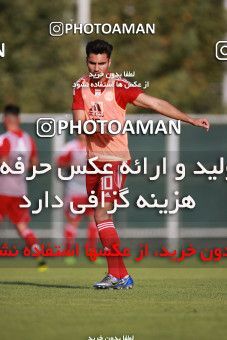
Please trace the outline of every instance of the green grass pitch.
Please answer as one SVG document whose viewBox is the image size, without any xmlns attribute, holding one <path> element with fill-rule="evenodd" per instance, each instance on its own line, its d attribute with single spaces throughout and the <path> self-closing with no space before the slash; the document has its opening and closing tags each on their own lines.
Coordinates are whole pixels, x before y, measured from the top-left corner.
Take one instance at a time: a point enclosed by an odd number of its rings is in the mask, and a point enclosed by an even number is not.
<svg viewBox="0 0 227 340">
<path fill-rule="evenodd" d="M 105 274 L 103 268 L 73 268 L 50 268 L 46 273 L 40 273 L 34 268 L 1 268 L 0 287 L 0 340 L 15 340 L 56 340 L 60 339 L 79 340 L 98 337 L 123 337 L 123 335 L 134 335 L 135 340 L 151 339 L 168 340 L 193 339 L 198 340 L 223 339 L 227 338 L 227 270 L 223 268 L 130 268 L 130 272 L 135 280 L 135 287 L 131 290 L 94 290 L 91 285 Z"/>
</svg>

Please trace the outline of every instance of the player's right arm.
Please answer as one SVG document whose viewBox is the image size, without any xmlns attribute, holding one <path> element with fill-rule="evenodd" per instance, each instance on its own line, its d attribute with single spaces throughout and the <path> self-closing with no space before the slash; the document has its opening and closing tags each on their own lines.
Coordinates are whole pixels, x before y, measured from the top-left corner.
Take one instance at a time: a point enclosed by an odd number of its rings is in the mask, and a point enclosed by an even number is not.
<svg viewBox="0 0 227 340">
<path fill-rule="evenodd" d="M 86 120 L 85 113 L 85 107 L 83 98 L 82 94 L 82 90 L 80 86 L 77 87 L 73 89 L 73 100 L 72 104 L 73 118 L 75 123 L 79 122 L 79 121 L 83 122 Z M 79 79 L 78 83 L 79 85 L 81 81 Z"/>
<path fill-rule="evenodd" d="M 86 134 L 85 133 L 83 130 L 83 123 L 84 123 L 86 119 L 85 112 L 84 110 L 73 110 L 73 115 L 74 123 L 81 123 L 82 125 L 82 134 Z M 87 130 L 89 130 L 89 126 L 88 125 Z M 92 130 L 92 127 L 91 128 Z"/>
<path fill-rule="evenodd" d="M 85 111 L 83 110 L 73 110 L 73 114 L 74 122 L 76 123 L 80 121 L 83 123 L 84 123 L 86 119 L 85 115 Z"/>
<path fill-rule="evenodd" d="M 84 123 L 86 119 L 84 107 L 84 103 L 82 95 L 81 87 L 77 87 L 79 88 L 75 88 L 73 92 L 73 100 L 72 105 L 73 117 L 74 123 L 76 123 L 80 122 Z"/>
<path fill-rule="evenodd" d="M 5 138 L 0 140 L 0 164 L 5 161 L 6 163 L 8 160 L 8 159 L 10 151 L 10 143 L 8 139 L 9 138 Z"/>
<path fill-rule="evenodd" d="M 39 160 L 37 146 L 34 139 L 31 137 L 30 136 L 31 144 L 31 153 L 29 161 L 29 168 L 32 168 L 33 165 L 36 166 L 40 165 L 39 164 Z"/>
</svg>

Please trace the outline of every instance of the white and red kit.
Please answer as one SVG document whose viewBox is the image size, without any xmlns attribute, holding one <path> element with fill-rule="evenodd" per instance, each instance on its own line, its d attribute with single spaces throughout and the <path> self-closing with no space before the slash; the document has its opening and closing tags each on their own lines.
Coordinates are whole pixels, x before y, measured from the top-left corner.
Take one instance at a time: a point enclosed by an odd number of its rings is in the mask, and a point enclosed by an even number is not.
<svg viewBox="0 0 227 340">
<path fill-rule="evenodd" d="M 15 163 L 19 160 L 24 163 L 25 168 L 25 172 L 22 174 L 0 174 L 0 220 L 4 219 L 5 216 L 8 216 L 11 221 L 15 224 L 19 222 L 29 222 L 30 218 L 29 211 L 27 208 L 21 208 L 18 206 L 22 203 L 25 203 L 22 196 L 27 194 L 26 172 L 29 167 L 30 159 L 37 156 L 37 149 L 34 141 L 31 136 L 27 133 L 21 130 L 18 130 L 14 132 L 9 131 L 1 135 L 0 136 L 0 159 L 5 159 L 7 164 L 10 168 L 14 169 Z"/>
</svg>

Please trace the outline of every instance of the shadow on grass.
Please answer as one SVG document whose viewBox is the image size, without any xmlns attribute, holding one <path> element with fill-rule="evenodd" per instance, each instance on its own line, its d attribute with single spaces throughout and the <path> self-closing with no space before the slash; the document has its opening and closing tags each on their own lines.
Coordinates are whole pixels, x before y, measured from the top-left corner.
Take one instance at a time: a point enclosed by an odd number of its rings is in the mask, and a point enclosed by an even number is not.
<svg viewBox="0 0 227 340">
<path fill-rule="evenodd" d="M 91 287 L 82 286 L 74 285 L 66 285 L 50 284 L 46 284 L 30 282 L 18 281 L 0 281 L 0 285 L 14 285 L 29 286 L 42 287 L 49 288 L 53 288 L 78 289 L 91 289 Z"/>
</svg>

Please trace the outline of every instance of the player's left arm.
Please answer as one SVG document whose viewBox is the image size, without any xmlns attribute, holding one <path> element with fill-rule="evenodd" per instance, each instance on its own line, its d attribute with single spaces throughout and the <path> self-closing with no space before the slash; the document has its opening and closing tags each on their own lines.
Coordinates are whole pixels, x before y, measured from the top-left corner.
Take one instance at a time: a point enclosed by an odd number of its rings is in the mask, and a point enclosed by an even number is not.
<svg viewBox="0 0 227 340">
<path fill-rule="evenodd" d="M 183 112 L 182 112 L 168 102 L 151 96 L 144 93 L 140 93 L 137 98 L 133 101 L 133 104 L 137 106 L 150 109 L 156 111 L 165 116 L 188 123 L 192 125 L 204 128 L 208 131 L 210 126 L 209 122 L 207 119 L 203 118 L 198 118 L 198 119 L 190 117 L 190 116 Z"/>
</svg>

